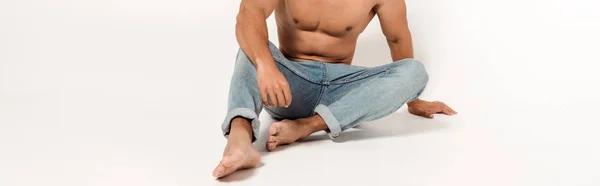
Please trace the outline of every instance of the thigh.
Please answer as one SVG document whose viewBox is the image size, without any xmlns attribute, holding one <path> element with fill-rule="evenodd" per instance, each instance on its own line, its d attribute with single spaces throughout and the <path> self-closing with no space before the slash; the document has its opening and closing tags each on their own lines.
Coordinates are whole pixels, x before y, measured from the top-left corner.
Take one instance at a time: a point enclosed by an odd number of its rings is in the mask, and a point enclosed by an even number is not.
<svg viewBox="0 0 600 186">
<path fill-rule="evenodd" d="M 365 98 L 374 99 L 376 100 L 353 100 L 355 101 L 366 102 L 373 101 L 386 102 L 379 99 L 398 99 L 406 101 L 406 99 L 411 100 L 420 93 L 426 84 L 428 78 L 423 66 L 420 62 L 411 59 L 407 59 L 376 67 L 342 68 L 336 68 L 336 70 L 328 70 L 328 72 L 334 71 L 336 73 L 330 73 L 331 82 L 325 91 L 325 96 L 321 103 L 325 105 L 329 105 L 345 97 L 356 97 L 356 99 Z M 388 103 L 394 103 L 398 100 L 387 100 Z M 392 95 L 395 97 L 388 97 L 383 95 Z M 352 93 L 352 96 L 347 95 Z"/>
<path fill-rule="evenodd" d="M 381 74 L 385 74 L 388 70 L 393 68 L 393 66 L 389 64 L 381 66 L 373 67 L 365 67 L 348 65 L 338 64 L 329 64 L 326 66 L 327 74 L 327 78 L 326 78 L 328 86 L 324 91 L 325 95 L 321 101 L 321 104 L 328 105 L 340 99 L 350 92 L 354 90 L 361 89 L 363 85 L 372 83 L 378 79 Z M 361 92 L 365 92 L 370 90 L 360 90 Z M 355 101 L 361 101 L 360 99 Z"/>
</svg>

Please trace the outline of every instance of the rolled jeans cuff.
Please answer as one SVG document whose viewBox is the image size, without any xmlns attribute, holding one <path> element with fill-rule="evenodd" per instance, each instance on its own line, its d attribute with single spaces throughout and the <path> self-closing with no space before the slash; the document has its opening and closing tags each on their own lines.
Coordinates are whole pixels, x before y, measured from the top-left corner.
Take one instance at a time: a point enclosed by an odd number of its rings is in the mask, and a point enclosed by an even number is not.
<svg viewBox="0 0 600 186">
<path fill-rule="evenodd" d="M 327 106 L 320 104 L 315 108 L 315 110 L 314 111 L 319 114 L 329 128 L 329 132 L 328 134 L 331 139 L 334 139 L 338 137 L 342 131 L 339 122 L 331 112 Z"/>
<path fill-rule="evenodd" d="M 252 131 L 252 142 L 256 141 L 260 126 L 260 122 L 257 115 L 256 114 L 253 110 L 246 108 L 234 108 L 229 111 L 222 125 L 222 127 L 223 135 L 227 138 L 229 135 L 230 131 L 231 123 L 234 118 L 241 117 L 249 120 L 251 125 Z"/>
</svg>

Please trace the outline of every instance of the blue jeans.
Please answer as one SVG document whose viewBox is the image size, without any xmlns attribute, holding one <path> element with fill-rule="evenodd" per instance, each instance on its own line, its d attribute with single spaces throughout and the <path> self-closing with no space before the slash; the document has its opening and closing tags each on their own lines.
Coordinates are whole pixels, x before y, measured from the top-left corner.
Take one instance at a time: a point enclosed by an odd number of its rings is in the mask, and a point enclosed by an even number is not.
<svg viewBox="0 0 600 186">
<path fill-rule="evenodd" d="M 339 136 L 341 132 L 353 127 L 362 122 L 378 119 L 393 113 L 404 104 L 417 98 L 425 88 L 428 81 L 428 75 L 421 63 L 413 59 L 405 59 L 377 67 L 364 67 L 341 64 L 335 64 L 320 62 L 297 62 L 286 59 L 276 46 L 270 43 L 270 49 L 278 68 L 285 77 L 291 89 L 292 101 L 288 108 L 280 107 L 269 107 L 264 109 L 273 117 L 279 119 L 295 119 L 308 117 L 318 114 L 322 117 L 329 129 L 328 135 L 333 139 Z M 237 117 L 243 117 L 250 121 L 253 131 L 253 141 L 256 141 L 260 124 L 258 117 L 263 108 L 262 100 L 257 84 L 256 68 L 243 51 L 240 49 L 238 53 L 229 92 L 228 113 L 222 125 L 223 134 L 228 138 L 231 121 Z"/>
</svg>

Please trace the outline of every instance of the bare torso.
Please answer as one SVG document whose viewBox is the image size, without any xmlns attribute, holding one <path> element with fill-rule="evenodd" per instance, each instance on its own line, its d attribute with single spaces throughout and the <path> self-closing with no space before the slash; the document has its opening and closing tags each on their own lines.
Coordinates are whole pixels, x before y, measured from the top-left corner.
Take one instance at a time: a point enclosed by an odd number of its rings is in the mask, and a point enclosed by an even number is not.
<svg viewBox="0 0 600 186">
<path fill-rule="evenodd" d="M 289 59 L 299 61 L 316 61 L 332 63 L 340 63 L 351 64 L 358 37 L 375 15 L 373 8 L 377 5 L 377 0 L 280 0 L 280 2 L 275 10 L 275 16 L 278 28 L 279 46 L 282 53 Z"/>
</svg>

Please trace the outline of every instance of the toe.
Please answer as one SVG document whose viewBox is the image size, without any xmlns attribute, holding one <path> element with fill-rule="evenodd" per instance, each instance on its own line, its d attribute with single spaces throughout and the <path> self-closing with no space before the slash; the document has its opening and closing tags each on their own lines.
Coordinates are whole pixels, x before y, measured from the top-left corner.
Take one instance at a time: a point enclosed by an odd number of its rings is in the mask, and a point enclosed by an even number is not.
<svg viewBox="0 0 600 186">
<path fill-rule="evenodd" d="M 275 135 L 279 133 L 281 127 L 279 122 L 274 122 L 276 123 L 273 123 L 269 129 L 269 134 L 271 135 Z"/>
<path fill-rule="evenodd" d="M 237 153 L 233 153 L 231 154 L 223 157 L 223 158 L 220 163 L 217 167 L 213 172 L 213 176 L 219 178 L 223 177 L 230 174 L 235 171 L 239 168 L 239 164 L 242 160 L 243 156 L 241 156 Z"/>
<path fill-rule="evenodd" d="M 227 167 L 220 163 L 215 169 L 213 172 L 213 176 L 217 178 L 220 178 L 225 176 L 233 172 L 232 167 Z"/>
<path fill-rule="evenodd" d="M 219 164 L 215 169 L 212 174 L 215 177 L 220 177 L 221 174 L 222 176 L 223 171 L 224 173 L 225 167 L 221 164 Z"/>
<path fill-rule="evenodd" d="M 214 177 L 221 178 L 226 176 L 234 172 L 239 169 L 239 166 L 231 166 L 227 167 L 221 164 L 213 174 Z"/>
<path fill-rule="evenodd" d="M 277 144 L 274 142 L 269 142 L 267 146 L 267 150 L 272 151 L 276 148 Z"/>
<path fill-rule="evenodd" d="M 273 136 L 270 136 L 266 145 L 267 149 L 267 150 L 271 151 L 275 149 L 278 143 L 278 141 L 277 137 Z"/>
</svg>

